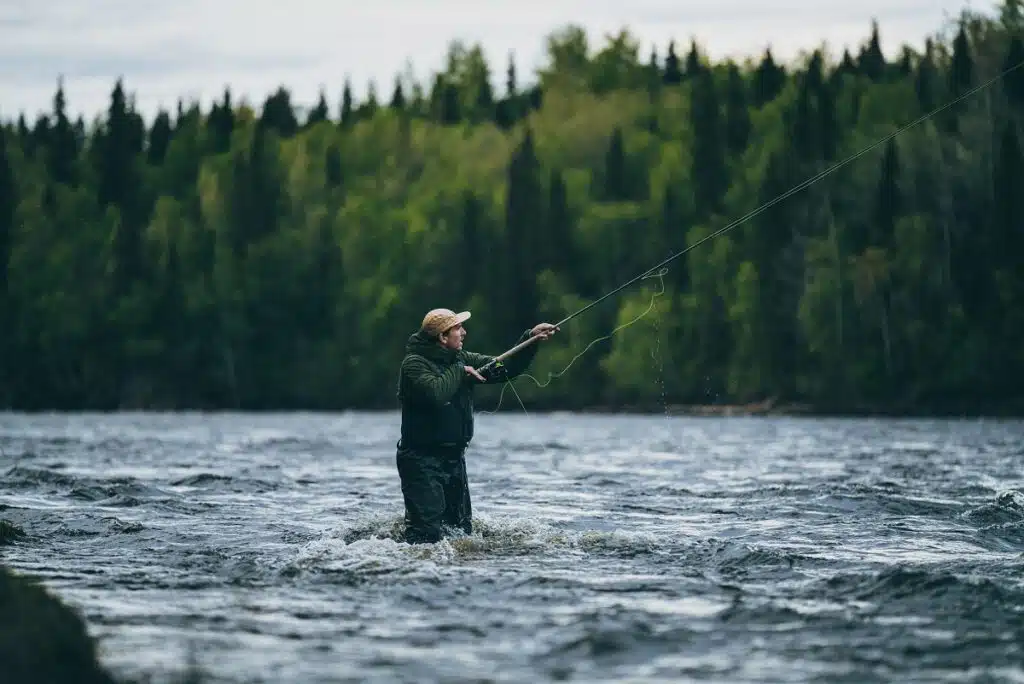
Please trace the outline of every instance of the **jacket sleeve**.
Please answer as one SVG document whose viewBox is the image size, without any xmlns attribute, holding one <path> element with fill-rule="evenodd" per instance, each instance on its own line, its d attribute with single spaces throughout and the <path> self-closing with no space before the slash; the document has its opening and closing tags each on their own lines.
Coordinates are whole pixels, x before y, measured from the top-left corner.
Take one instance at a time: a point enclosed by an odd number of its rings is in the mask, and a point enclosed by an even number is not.
<svg viewBox="0 0 1024 684">
<path fill-rule="evenodd" d="M 495 384 L 511 380 L 526 371 L 538 351 L 538 343 L 535 342 L 509 357 L 505 360 L 488 369 L 485 374 L 486 384 Z M 463 354 L 466 364 L 479 369 L 496 357 L 487 355 L 464 351 Z M 517 345 L 527 340 L 530 336 L 531 330 L 526 330 L 513 346 Z"/>
<path fill-rule="evenodd" d="M 439 405 L 446 403 L 455 395 L 461 384 L 465 372 L 463 363 L 457 361 L 440 372 L 436 371 L 425 359 L 411 354 L 402 363 L 402 380 L 406 395 L 417 400 Z"/>
</svg>

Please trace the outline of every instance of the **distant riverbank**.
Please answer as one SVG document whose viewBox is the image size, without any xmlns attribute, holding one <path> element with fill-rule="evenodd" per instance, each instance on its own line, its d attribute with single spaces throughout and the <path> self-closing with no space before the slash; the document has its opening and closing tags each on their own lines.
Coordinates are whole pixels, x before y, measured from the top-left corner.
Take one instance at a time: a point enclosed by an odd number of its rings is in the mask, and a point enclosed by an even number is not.
<svg viewBox="0 0 1024 684">
<path fill-rule="evenodd" d="M 913 402 L 821 404 L 770 399 L 753 402 L 694 404 L 650 402 L 610 402 L 590 404 L 562 404 L 526 401 L 526 411 L 531 414 L 568 413 L 581 415 L 594 414 L 697 416 L 722 417 L 768 416 L 952 418 L 959 417 L 1024 418 L 1024 397 L 1007 401 L 988 402 L 965 400 L 942 402 Z M 386 413 L 399 411 L 395 405 L 370 404 L 361 406 L 316 407 L 296 406 L 262 407 L 141 405 L 109 410 L 87 407 L 77 408 L 59 407 L 27 410 L 8 407 L 0 411 L 30 415 L 53 413 L 57 414 L 176 413 L 236 413 L 240 414 L 281 413 Z M 515 399 L 506 395 L 498 409 L 501 414 L 522 413 L 524 408 Z M 497 402 L 490 398 L 477 401 L 477 412 L 493 413 Z"/>
<path fill-rule="evenodd" d="M 969 401 L 919 404 L 905 403 L 849 404 L 835 405 L 769 400 L 745 403 L 699 404 L 650 403 L 594 405 L 576 408 L 527 407 L 531 413 L 568 412 L 578 414 L 624 414 L 726 417 L 759 416 L 800 416 L 827 417 L 950 418 L 961 417 L 1024 418 L 1024 398 L 1007 402 L 982 403 Z M 522 411 L 520 406 L 505 404 L 501 409 L 502 413 Z"/>
</svg>

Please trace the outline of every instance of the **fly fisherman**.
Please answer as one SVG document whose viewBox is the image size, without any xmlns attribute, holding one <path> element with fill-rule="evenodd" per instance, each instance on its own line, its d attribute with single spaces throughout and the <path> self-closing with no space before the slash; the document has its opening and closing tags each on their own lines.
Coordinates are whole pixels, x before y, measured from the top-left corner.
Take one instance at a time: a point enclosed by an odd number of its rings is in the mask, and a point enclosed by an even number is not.
<svg viewBox="0 0 1024 684">
<path fill-rule="evenodd" d="M 442 539 L 442 524 L 472 534 L 471 506 L 464 453 L 474 433 L 473 394 L 476 384 L 493 384 L 510 380 L 525 371 L 538 351 L 536 343 L 526 345 L 505 364 L 489 356 L 463 350 L 463 341 L 467 333 L 462 324 L 470 318 L 470 311 L 456 313 L 448 309 L 434 309 L 426 314 L 418 331 L 408 338 L 398 385 L 398 397 L 402 407 L 401 438 L 397 445 L 397 465 L 405 506 L 406 541 L 410 543 L 433 543 Z M 520 344 L 536 336 L 537 341 L 549 339 L 559 329 L 550 323 L 540 323 L 520 337 Z"/>
</svg>

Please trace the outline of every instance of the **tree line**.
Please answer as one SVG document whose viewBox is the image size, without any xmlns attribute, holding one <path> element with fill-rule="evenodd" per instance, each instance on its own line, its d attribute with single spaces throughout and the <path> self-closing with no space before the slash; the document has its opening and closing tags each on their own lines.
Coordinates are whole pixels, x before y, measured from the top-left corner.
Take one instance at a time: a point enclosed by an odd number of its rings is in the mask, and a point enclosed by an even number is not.
<svg viewBox="0 0 1024 684">
<path fill-rule="evenodd" d="M 256 108 L 227 90 L 207 111 L 194 101 L 144 120 L 121 79 L 112 88 L 108 109 L 93 122 L 70 120 L 60 82 L 49 113 L 2 122 L 0 154 L 0 405 L 20 410 L 392 408 L 402 349 L 426 310 L 439 306 L 474 310 L 466 347 L 497 354 L 538 320 L 559 320 L 688 246 L 1007 69 L 996 85 L 966 98 L 669 264 L 666 275 L 646 279 L 571 321 L 537 358 L 532 373 L 540 382 L 567 365 L 587 344 L 654 307 L 645 317 L 593 348 L 543 390 L 521 379 L 515 389 L 530 406 L 542 408 L 749 402 L 771 398 L 838 410 L 917 410 L 1008 405 L 1021 398 L 1024 378 L 1024 67 L 1024 25 L 1020 0 L 1005 0 L 994 15 L 966 12 L 918 51 L 907 46 L 892 60 L 882 51 L 882 29 L 874 22 L 861 47 L 836 59 L 823 46 L 790 65 L 777 61 L 770 50 L 744 61 L 709 59 L 696 39 L 642 55 L 637 38 L 625 29 L 595 48 L 584 30 L 571 25 L 547 37 L 547 63 L 530 85 L 522 84 L 510 59 L 500 93 L 480 47 L 452 42 L 445 67 L 424 87 L 403 75 L 380 102 L 374 85 L 360 102 L 346 82 L 336 104 L 325 94 L 303 113 L 283 86 Z"/>
</svg>

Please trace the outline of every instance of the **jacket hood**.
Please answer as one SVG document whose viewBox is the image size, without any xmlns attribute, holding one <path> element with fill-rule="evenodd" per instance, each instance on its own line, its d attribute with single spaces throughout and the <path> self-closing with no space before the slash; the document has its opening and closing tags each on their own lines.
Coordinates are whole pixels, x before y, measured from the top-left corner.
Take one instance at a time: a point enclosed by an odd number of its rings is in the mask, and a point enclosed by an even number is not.
<svg viewBox="0 0 1024 684">
<path fill-rule="evenodd" d="M 406 345 L 406 353 L 414 353 L 436 362 L 443 363 L 450 363 L 456 359 L 458 351 L 441 347 L 435 339 L 429 337 L 421 331 L 418 331 L 409 336 Z"/>
</svg>

